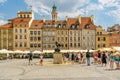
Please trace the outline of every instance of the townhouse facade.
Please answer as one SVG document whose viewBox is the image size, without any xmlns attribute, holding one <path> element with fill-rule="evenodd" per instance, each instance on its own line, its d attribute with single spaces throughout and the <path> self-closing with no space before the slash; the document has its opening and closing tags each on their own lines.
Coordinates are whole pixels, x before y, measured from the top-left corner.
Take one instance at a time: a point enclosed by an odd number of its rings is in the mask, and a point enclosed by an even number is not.
<svg viewBox="0 0 120 80">
<path fill-rule="evenodd" d="M 100 35 L 99 35 L 96 33 L 100 30 L 96 28 L 98 27 L 94 24 L 94 17 L 93 15 L 89 17 L 83 17 L 80 15 L 76 18 L 68 18 L 70 17 L 66 16 L 65 20 L 59 20 L 58 17 L 57 7 L 54 5 L 53 5 L 51 14 L 52 18 L 51 20 L 47 20 L 45 16 L 40 20 L 35 20 L 34 18 L 34 14 L 32 11 L 28 12 L 26 12 L 18 11 L 17 18 L 10 19 L 8 20 L 8 24 L 2 25 L 0 28 L 0 45 L 1 43 L 0 49 L 20 50 L 41 50 L 39 51 L 48 50 L 54 50 L 56 46 L 55 43 L 56 42 L 60 43 L 61 45 L 61 47 L 59 47 L 63 50 L 74 50 L 89 49 L 93 49 L 102 48 L 97 45 L 101 44 L 103 45 L 102 41 L 100 44 L 97 39 Z M 103 43 L 105 43 L 105 46 L 103 47 L 108 47 L 109 41 L 108 43 L 107 40 Z M 4 47 L 5 43 L 7 46 L 8 47 Z M 4 34 L 4 29 L 7 32 L 5 33 Z M 11 37 L 9 40 L 8 36 Z M 106 33 L 106 36 L 102 36 L 105 37 L 107 36 L 108 37 Z M 8 37 L 4 39 L 3 37 Z M 107 39 L 109 38 L 105 38 Z"/>
</svg>

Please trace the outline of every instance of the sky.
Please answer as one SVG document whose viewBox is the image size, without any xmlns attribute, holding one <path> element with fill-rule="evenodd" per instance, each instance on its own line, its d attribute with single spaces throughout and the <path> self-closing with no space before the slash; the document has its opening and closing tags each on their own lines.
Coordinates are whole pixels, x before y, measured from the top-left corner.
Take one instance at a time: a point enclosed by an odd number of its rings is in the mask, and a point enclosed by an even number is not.
<svg viewBox="0 0 120 80">
<path fill-rule="evenodd" d="M 32 6 L 32 10 L 34 11 L 35 19 L 39 19 L 38 20 L 42 19 L 42 16 L 46 16 L 47 19 L 51 19 L 51 14 L 52 6 L 55 4 L 57 6 L 58 18 L 60 20 L 65 20 L 66 15 L 67 16 L 73 18 L 77 18 L 80 14 L 83 17 L 88 17 L 92 15 L 94 15 L 94 24 L 98 26 L 99 25 L 100 25 L 105 29 L 107 29 L 107 27 L 110 27 L 114 25 L 115 24 L 120 24 L 120 0 L 0 0 L 0 25 L 7 23 L 7 20 L 10 19 L 17 17 L 17 13 L 19 10 L 22 11 L 29 11 L 31 10 L 30 6 Z"/>
</svg>

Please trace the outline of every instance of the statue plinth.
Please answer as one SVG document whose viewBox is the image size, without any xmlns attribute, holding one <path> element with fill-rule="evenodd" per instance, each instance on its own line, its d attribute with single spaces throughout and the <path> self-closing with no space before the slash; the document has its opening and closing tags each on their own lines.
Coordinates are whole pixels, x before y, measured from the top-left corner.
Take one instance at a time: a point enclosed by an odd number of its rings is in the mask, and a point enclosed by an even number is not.
<svg viewBox="0 0 120 80">
<path fill-rule="evenodd" d="M 62 64 L 63 63 L 63 59 L 62 54 L 58 53 L 60 54 L 55 53 L 57 54 L 53 54 L 53 63 L 56 64 Z"/>
</svg>

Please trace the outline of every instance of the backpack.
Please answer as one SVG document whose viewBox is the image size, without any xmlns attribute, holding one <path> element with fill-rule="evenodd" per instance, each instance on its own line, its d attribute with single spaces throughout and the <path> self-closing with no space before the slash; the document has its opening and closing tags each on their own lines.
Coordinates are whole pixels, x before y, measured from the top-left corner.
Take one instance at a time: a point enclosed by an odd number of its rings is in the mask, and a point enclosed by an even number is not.
<svg viewBox="0 0 120 80">
<path fill-rule="evenodd" d="M 88 51 L 86 54 L 87 59 L 88 58 L 90 57 L 90 53 Z"/>
</svg>

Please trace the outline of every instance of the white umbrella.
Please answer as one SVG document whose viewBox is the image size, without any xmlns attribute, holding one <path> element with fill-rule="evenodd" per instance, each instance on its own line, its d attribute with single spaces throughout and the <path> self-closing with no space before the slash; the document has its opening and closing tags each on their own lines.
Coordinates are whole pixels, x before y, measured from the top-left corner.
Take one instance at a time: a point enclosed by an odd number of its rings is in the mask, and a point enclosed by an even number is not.
<svg viewBox="0 0 120 80">
<path fill-rule="evenodd" d="M 3 49 L 1 51 L 0 49 L 0 53 L 9 53 L 9 50 Z"/>
<path fill-rule="evenodd" d="M 43 50 L 43 53 L 54 53 L 56 51 L 52 50 Z"/>
<path fill-rule="evenodd" d="M 32 52 L 33 54 L 36 53 L 41 54 L 43 52 L 36 50 Z"/>
<path fill-rule="evenodd" d="M 23 53 L 27 53 L 26 54 L 31 52 L 29 51 L 23 51 Z"/>
<path fill-rule="evenodd" d="M 15 50 L 14 53 L 25 53 L 23 51 L 19 50 Z"/>
</svg>

